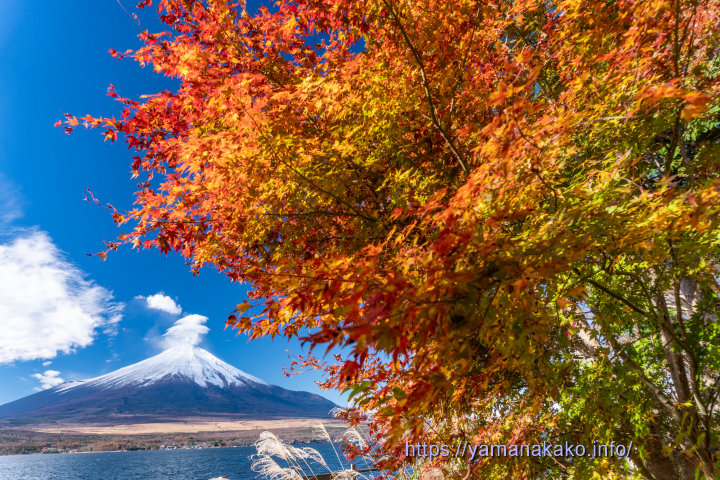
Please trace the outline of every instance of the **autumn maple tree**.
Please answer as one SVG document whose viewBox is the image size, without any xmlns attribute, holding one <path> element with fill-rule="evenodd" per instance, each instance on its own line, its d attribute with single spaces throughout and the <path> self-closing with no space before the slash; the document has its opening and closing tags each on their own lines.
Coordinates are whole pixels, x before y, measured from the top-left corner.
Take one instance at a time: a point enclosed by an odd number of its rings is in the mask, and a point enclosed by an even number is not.
<svg viewBox="0 0 720 480">
<path fill-rule="evenodd" d="M 325 386 L 350 391 L 355 405 L 343 415 L 352 421 L 366 420 L 376 443 L 368 448 L 383 469 L 433 462 L 451 478 L 573 478 L 720 479 L 720 47 L 720 0 L 284 0 L 258 8 L 216 0 L 161 0 L 154 5 L 169 31 L 142 34 L 143 48 L 111 55 L 131 58 L 181 82 L 179 88 L 134 100 L 114 95 L 125 107 L 120 119 L 66 116 L 66 130 L 83 123 L 138 151 L 131 168 L 139 180 L 135 210 L 114 213 L 117 223 L 132 225 L 109 249 L 125 244 L 181 252 L 195 273 L 209 265 L 252 287 L 249 301 L 239 304 L 228 324 L 253 336 L 301 337 L 317 350 L 341 351 L 335 358 L 305 360 L 326 370 Z M 441 457 L 433 459 L 406 456 L 405 441 L 453 445 L 559 443 L 584 444 L 619 442 L 631 447 L 627 457 Z"/>
</svg>

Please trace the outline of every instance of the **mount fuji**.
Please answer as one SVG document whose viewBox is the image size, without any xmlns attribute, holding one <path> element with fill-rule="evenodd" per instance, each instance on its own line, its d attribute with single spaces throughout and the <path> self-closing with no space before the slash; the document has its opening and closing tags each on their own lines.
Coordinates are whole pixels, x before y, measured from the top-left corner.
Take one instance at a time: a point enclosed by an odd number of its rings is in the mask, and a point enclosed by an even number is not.
<svg viewBox="0 0 720 480">
<path fill-rule="evenodd" d="M 95 421 L 117 418 L 139 416 L 159 418 L 173 418 L 199 416 L 233 416 L 251 419 L 306 418 L 331 418 L 330 410 L 336 407 L 334 403 L 316 394 L 289 390 L 269 384 L 224 362 L 207 351 L 197 347 L 184 346 L 168 349 L 153 357 L 104 375 L 84 381 L 68 382 L 0 406 L 0 419 L 24 418 L 56 420 Z"/>
</svg>

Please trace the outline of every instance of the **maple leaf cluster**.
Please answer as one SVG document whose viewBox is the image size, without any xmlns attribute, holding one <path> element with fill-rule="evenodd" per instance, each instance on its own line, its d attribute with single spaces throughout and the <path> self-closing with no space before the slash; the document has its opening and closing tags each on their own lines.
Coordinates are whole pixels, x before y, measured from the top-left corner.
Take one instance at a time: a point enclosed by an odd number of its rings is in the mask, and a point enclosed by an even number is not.
<svg viewBox="0 0 720 480">
<path fill-rule="evenodd" d="M 134 100 L 108 92 L 125 106 L 120 119 L 67 116 L 66 130 L 81 123 L 103 129 L 106 140 L 121 138 L 136 152 L 131 171 L 140 178 L 135 209 L 114 218 L 133 227 L 108 247 L 126 244 L 182 253 L 195 273 L 207 264 L 252 287 L 250 297 L 228 318 L 228 325 L 255 338 L 278 335 L 301 338 L 314 348 L 343 351 L 326 362 L 310 356 L 302 364 L 326 370 L 325 387 L 347 390 L 355 403 L 343 416 L 353 422 L 367 421 L 376 442 L 365 451 L 389 472 L 422 460 L 405 457 L 404 443 L 481 444 L 533 443 L 546 438 L 578 444 L 613 440 L 636 445 L 628 463 L 604 459 L 434 458 L 450 478 L 589 478 L 598 475 L 655 479 L 720 478 L 720 335 L 719 310 L 720 128 L 720 3 L 716 0 L 542 0 L 284 0 L 250 13 L 242 2 L 162 0 L 156 6 L 168 32 L 140 34 L 144 47 L 120 54 L 181 82 L 179 88 Z"/>
</svg>

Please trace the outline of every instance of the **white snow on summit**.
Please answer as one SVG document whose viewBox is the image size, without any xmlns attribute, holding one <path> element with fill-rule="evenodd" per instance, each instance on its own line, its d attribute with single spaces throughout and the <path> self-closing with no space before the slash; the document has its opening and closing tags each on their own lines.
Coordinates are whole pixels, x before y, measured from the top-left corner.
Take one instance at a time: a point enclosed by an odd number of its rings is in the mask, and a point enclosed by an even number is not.
<svg viewBox="0 0 720 480">
<path fill-rule="evenodd" d="M 246 373 L 221 360 L 205 350 L 197 347 L 183 346 L 169 349 L 157 355 L 140 362 L 101 376 L 81 382 L 74 382 L 58 386 L 56 391 L 63 391 L 79 386 L 87 386 L 105 388 L 116 388 L 134 385 L 150 385 L 168 377 L 175 377 L 193 381 L 204 388 L 211 384 L 222 388 L 232 385 L 250 385 L 254 384 L 269 385 L 262 380 Z"/>
</svg>

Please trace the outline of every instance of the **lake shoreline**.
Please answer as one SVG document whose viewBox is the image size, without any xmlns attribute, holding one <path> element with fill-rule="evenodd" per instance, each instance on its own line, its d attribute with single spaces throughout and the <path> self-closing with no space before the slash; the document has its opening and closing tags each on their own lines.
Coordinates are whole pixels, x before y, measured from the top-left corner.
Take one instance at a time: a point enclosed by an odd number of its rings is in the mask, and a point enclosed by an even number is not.
<svg viewBox="0 0 720 480">
<path fill-rule="evenodd" d="M 12 428 L 0 428 L 0 456 L 30 455 L 37 454 L 100 453 L 164 450 L 195 450 L 205 448 L 235 448 L 252 446 L 262 431 L 271 431 L 280 438 L 289 443 L 321 443 L 311 428 L 289 428 L 281 426 L 270 427 L 248 430 L 181 432 L 172 432 L 148 434 L 123 434 L 119 435 L 76 433 L 49 433 L 32 429 Z M 326 426 L 332 438 L 339 437 L 346 428 L 338 426 Z"/>
<path fill-rule="evenodd" d="M 130 478 L 189 480 L 206 480 L 216 478 L 226 478 L 230 480 L 254 480 L 257 474 L 252 470 L 252 456 L 258 452 L 253 445 L 235 448 L 229 447 L 171 450 L 126 451 L 108 452 L 90 452 L 86 455 L 58 454 L 45 454 L 0 456 L 0 480 L 66 480 L 70 478 L 86 480 L 98 479 L 109 480 L 126 480 Z M 315 449 L 327 460 L 331 472 L 347 467 L 335 458 L 333 447 L 327 443 L 305 443 Z"/>
</svg>

